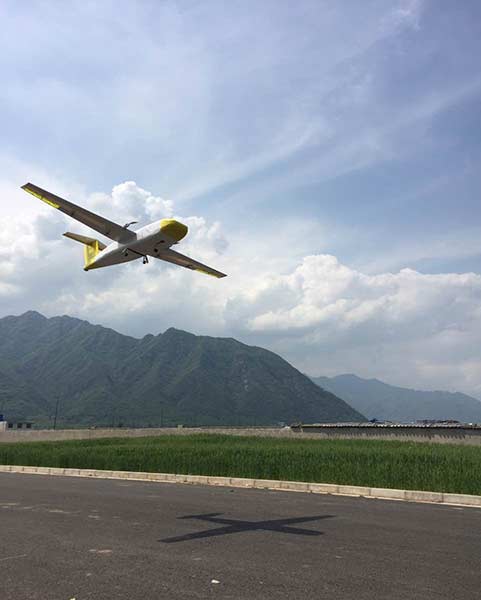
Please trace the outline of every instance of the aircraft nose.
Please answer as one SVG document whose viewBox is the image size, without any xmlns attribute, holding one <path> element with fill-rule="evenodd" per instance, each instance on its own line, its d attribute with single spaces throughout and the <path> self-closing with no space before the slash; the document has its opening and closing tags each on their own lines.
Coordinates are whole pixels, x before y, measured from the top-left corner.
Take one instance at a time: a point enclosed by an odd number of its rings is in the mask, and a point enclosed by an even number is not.
<svg viewBox="0 0 481 600">
<path fill-rule="evenodd" d="M 184 238 L 187 234 L 188 230 L 187 226 L 174 219 L 163 219 L 160 223 L 160 231 L 164 234 L 177 242 Z"/>
</svg>

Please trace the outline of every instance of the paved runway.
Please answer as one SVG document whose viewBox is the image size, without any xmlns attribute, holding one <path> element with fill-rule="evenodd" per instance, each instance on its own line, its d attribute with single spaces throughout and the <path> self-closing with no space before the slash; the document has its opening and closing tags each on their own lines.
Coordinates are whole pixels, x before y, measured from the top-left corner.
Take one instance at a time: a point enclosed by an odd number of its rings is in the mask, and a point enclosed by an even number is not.
<svg viewBox="0 0 481 600">
<path fill-rule="evenodd" d="M 228 599 L 307 599 L 472 600 L 481 594 L 481 509 L 475 509 L 285 492 L 55 477 L 0 473 L 0 600 L 131 600 L 211 598 Z"/>
</svg>

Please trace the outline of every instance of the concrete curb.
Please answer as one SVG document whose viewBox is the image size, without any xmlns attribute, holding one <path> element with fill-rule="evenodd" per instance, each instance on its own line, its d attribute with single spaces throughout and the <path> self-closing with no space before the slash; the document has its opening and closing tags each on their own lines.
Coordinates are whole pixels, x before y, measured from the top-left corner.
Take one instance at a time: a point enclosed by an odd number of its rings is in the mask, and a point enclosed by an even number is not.
<svg viewBox="0 0 481 600">
<path fill-rule="evenodd" d="M 424 491 L 403 490 L 317 483 L 229 477 L 220 477 L 196 475 L 186 475 L 158 473 L 83 469 L 27 466 L 0 465 L 0 472 L 79 477 L 144 481 L 164 483 L 180 483 L 247 488 L 264 489 L 350 496 L 379 499 L 467 506 L 481 508 L 481 496 Z"/>
</svg>

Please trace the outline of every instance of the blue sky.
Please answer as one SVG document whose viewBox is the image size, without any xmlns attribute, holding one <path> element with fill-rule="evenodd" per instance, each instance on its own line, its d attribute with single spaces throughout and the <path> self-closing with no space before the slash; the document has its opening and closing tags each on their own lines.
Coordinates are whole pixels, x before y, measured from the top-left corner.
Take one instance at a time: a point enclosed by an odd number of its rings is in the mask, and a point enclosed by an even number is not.
<svg viewBox="0 0 481 600">
<path fill-rule="evenodd" d="M 350 371 L 413 387 L 459 389 L 481 397 L 481 109 L 481 8 L 478 3 L 425 0 L 258 2 L 5 2 L 0 4 L 0 189 L 6 224 L 0 235 L 0 316 L 35 308 L 47 314 L 69 313 L 136 335 L 161 332 L 171 325 L 206 334 L 233 335 L 246 342 L 267 346 L 314 375 Z M 184 249 L 229 273 L 228 280 L 211 282 L 161 265 L 116 267 L 112 272 L 83 273 L 78 248 L 59 238 L 67 222 L 18 190 L 27 179 L 122 222 L 131 217 L 148 221 L 170 212 L 189 221 L 191 236 Z"/>
</svg>

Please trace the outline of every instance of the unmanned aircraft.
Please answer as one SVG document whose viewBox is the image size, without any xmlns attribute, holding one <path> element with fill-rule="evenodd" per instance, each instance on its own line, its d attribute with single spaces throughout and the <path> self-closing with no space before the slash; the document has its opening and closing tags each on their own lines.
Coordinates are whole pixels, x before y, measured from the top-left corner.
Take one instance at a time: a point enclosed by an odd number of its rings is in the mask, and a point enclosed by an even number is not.
<svg viewBox="0 0 481 600">
<path fill-rule="evenodd" d="M 38 187 L 31 183 L 23 184 L 22 189 L 71 217 L 100 233 L 113 241 L 108 246 L 96 239 L 75 233 L 67 232 L 63 235 L 84 245 L 85 271 L 127 262 L 142 258 L 144 264 L 148 263 L 148 257 L 154 257 L 186 268 L 204 273 L 219 278 L 225 277 L 225 274 L 190 258 L 171 249 L 177 243 L 187 235 L 188 227 L 174 219 L 164 219 L 154 222 L 135 231 L 128 228 L 137 222 L 131 222 L 121 226 Z"/>
</svg>

